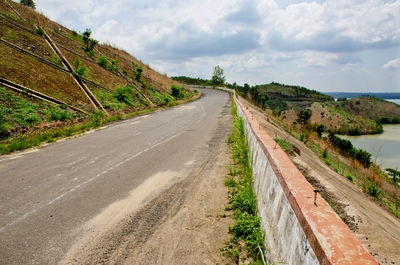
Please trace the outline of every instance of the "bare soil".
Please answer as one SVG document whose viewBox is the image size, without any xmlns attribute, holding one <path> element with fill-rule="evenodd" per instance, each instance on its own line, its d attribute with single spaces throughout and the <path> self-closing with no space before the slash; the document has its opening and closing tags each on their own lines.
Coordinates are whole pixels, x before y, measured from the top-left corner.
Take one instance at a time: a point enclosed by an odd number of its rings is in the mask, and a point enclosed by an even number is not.
<svg viewBox="0 0 400 265">
<path fill-rule="evenodd" d="M 276 124 L 269 118 L 267 113 L 254 106 L 246 100 L 241 99 L 261 125 L 272 138 L 278 137 L 284 139 L 296 146 L 300 151 L 300 155 L 291 158 L 300 168 L 311 184 L 316 185 L 339 210 L 340 215 L 362 242 L 364 246 L 374 257 L 381 264 L 400 264 L 400 220 L 374 200 L 362 192 L 362 190 L 342 176 L 332 170 L 316 155 L 307 147 Z"/>
<path fill-rule="evenodd" d="M 225 214 L 225 207 L 228 203 L 227 198 L 227 188 L 222 184 L 228 172 L 226 167 L 230 162 L 230 151 L 225 139 L 227 133 L 218 133 L 209 144 L 210 154 L 206 160 L 190 174 L 181 181 L 176 180 L 176 173 L 164 172 L 152 177 L 131 193 L 129 197 L 110 206 L 87 224 L 82 235 L 62 261 L 61 264 L 228 264 L 229 260 L 221 255 L 220 249 L 229 238 L 228 227 L 233 224 L 233 219 Z"/>
</svg>

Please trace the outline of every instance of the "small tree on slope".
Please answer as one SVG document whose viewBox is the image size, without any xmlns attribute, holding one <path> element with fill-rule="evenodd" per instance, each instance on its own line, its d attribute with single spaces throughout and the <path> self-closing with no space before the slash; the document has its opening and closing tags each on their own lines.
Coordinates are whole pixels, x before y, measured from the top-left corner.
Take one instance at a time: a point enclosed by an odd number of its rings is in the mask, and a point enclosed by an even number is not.
<svg viewBox="0 0 400 265">
<path fill-rule="evenodd" d="M 36 5 L 35 7 L 35 4 L 33 0 L 20 0 L 20 4 L 24 5 L 25 6 L 29 7 L 33 9 L 35 9 Z"/>
</svg>

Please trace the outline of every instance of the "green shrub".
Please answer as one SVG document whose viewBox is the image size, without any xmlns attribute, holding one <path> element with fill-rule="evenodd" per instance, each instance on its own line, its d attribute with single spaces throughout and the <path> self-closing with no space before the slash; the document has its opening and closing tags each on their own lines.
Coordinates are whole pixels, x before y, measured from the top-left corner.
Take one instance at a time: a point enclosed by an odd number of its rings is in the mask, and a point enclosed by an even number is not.
<svg viewBox="0 0 400 265">
<path fill-rule="evenodd" d="M 106 57 L 104 56 L 100 56 L 97 61 L 98 65 L 99 65 L 104 68 L 107 69 L 108 65 L 108 61 Z"/>
<path fill-rule="evenodd" d="M 132 94 L 133 92 L 132 87 L 128 86 L 124 86 L 126 87 L 121 87 L 117 88 L 116 92 L 115 92 L 114 96 L 118 101 L 123 102 L 130 106 L 134 105 L 133 104 L 131 100 L 132 98 Z"/>
<path fill-rule="evenodd" d="M 109 64 L 108 69 L 112 71 L 118 70 L 117 66 L 116 66 L 119 61 L 120 60 L 111 60 L 111 64 Z"/>
<path fill-rule="evenodd" d="M 227 178 L 226 180 L 225 178 L 224 185 L 229 188 L 237 187 L 238 184 L 237 183 L 234 179 L 235 178 Z"/>
<path fill-rule="evenodd" d="M 172 96 L 177 97 L 180 91 L 179 87 L 178 87 L 174 85 L 172 85 L 171 88 L 171 92 Z"/>
<path fill-rule="evenodd" d="M 332 164 L 332 163 L 328 158 L 324 158 L 323 160 L 325 163 L 326 164 L 329 166 L 333 165 Z"/>
<path fill-rule="evenodd" d="M 264 235 L 261 229 L 260 217 L 244 212 L 236 212 L 235 215 L 236 224 L 230 228 L 230 232 L 234 234 L 235 237 L 244 239 L 246 244 L 246 248 L 249 253 L 255 259 L 259 259 L 259 250 L 258 248 L 264 246 Z"/>
<path fill-rule="evenodd" d="M 375 184 L 373 184 L 367 187 L 367 193 L 373 197 L 374 197 L 378 199 L 381 193 L 381 189 Z"/>
<path fill-rule="evenodd" d="M 99 111 L 95 112 L 95 113 L 91 115 L 90 120 L 91 118 L 92 124 L 96 127 L 97 127 L 103 124 L 104 113 L 102 111 Z"/>
<path fill-rule="evenodd" d="M 92 58 L 96 55 L 96 51 L 95 50 L 91 50 L 86 52 L 89 57 Z"/>
<path fill-rule="evenodd" d="M 346 174 L 346 178 L 350 181 L 353 182 L 353 177 L 349 174 L 347 176 Z"/>
<path fill-rule="evenodd" d="M 44 35 L 44 31 L 40 28 L 38 28 L 40 27 L 36 28 L 36 33 L 39 35 L 43 36 Z"/>
<path fill-rule="evenodd" d="M 8 124 L 4 122 L 0 122 L 0 139 L 4 139 L 10 136 L 11 134 L 10 129 L 12 128 L 11 125 Z"/>
<path fill-rule="evenodd" d="M 38 122 L 39 118 L 37 115 L 33 114 L 28 114 L 30 115 L 25 116 L 24 120 L 26 120 L 24 121 L 30 124 L 33 124 Z"/>
<path fill-rule="evenodd" d="M 51 109 L 50 112 L 50 120 L 53 121 L 61 121 L 70 120 L 74 118 L 72 114 L 68 111 L 67 110 L 55 109 Z"/>
<path fill-rule="evenodd" d="M 371 157 L 372 155 L 366 151 L 365 150 L 353 148 L 351 151 L 351 156 L 358 160 L 365 168 L 369 168 L 372 162 L 371 161 Z"/>
<path fill-rule="evenodd" d="M 325 130 L 326 129 L 324 125 L 323 124 L 319 124 L 315 129 L 317 133 L 320 138 L 322 137 L 322 134 Z"/>
<path fill-rule="evenodd" d="M 88 52 L 93 51 L 94 47 L 98 44 L 98 41 L 90 38 L 92 33 L 91 29 L 86 29 L 85 32 L 82 33 L 82 39 L 85 45 L 85 47 L 82 47 L 85 52 Z"/>
<path fill-rule="evenodd" d="M 85 77 L 88 69 L 86 66 L 81 66 L 83 67 L 78 68 L 76 72 L 76 74 L 80 77 Z"/>
<path fill-rule="evenodd" d="M 342 154 L 355 158 L 357 160 L 366 168 L 370 167 L 371 163 L 371 154 L 364 150 L 360 149 L 354 148 L 351 142 L 351 141 L 337 137 L 334 133 L 330 132 L 328 136 L 328 139 L 330 143 L 339 149 Z"/>
<path fill-rule="evenodd" d="M 84 77 L 86 74 L 87 70 L 88 70 L 86 66 L 79 66 L 82 64 L 79 58 L 80 57 L 77 57 L 73 64 L 74 72 L 78 77 Z"/>
<path fill-rule="evenodd" d="M 135 71 L 135 79 L 139 81 L 141 78 L 142 73 L 143 71 L 142 67 L 137 67 Z"/>
<path fill-rule="evenodd" d="M 256 213 L 256 198 L 251 186 L 249 185 L 245 185 L 244 187 L 240 189 L 238 193 L 236 193 L 231 202 L 233 208 L 235 209 L 239 209 L 240 211 L 255 215 Z"/>
</svg>

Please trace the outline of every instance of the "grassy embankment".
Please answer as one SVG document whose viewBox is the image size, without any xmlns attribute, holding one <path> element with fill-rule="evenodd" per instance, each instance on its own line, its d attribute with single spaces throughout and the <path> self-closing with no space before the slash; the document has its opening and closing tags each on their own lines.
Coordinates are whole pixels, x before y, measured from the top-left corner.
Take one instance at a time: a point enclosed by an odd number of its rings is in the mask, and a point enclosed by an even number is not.
<svg viewBox="0 0 400 265">
<path fill-rule="evenodd" d="M 252 174 L 252 170 L 250 165 L 247 140 L 244 130 L 244 124 L 243 119 L 238 116 L 236 106 L 232 99 L 232 107 L 231 111 L 233 120 L 233 131 L 228 140 L 230 146 L 232 151 L 233 164 L 230 170 L 230 177 L 225 180 L 225 184 L 229 189 L 229 200 L 230 204 L 227 208 L 228 211 L 233 212 L 233 217 L 235 221 L 235 226 L 228 228 L 232 236 L 226 243 L 225 247 L 221 248 L 222 254 L 232 259 L 235 264 L 239 264 L 239 260 L 253 264 L 265 264 L 263 253 L 264 249 L 264 234 L 261 228 L 260 219 L 257 215 L 257 211 L 256 196 L 252 188 L 253 181 Z"/>
<path fill-rule="evenodd" d="M 126 113 L 118 113 L 108 116 L 99 111 L 94 113 L 89 116 L 66 109 L 61 108 L 52 104 L 30 98 L 23 94 L 11 92 L 0 86 L 0 104 L 2 108 L 0 110 L 0 155 L 6 154 L 41 145 L 43 142 L 50 143 L 62 138 L 69 137 L 94 129 L 114 121 L 126 119 L 139 115 L 168 107 L 190 102 L 198 98 L 200 93 L 195 94 L 190 98 L 172 101 L 167 104 L 160 106 L 149 107 Z"/>
<path fill-rule="evenodd" d="M 122 119 L 157 109 L 175 105 L 200 95 L 189 90 L 179 89 L 177 94 L 173 95 L 172 86 L 179 84 L 166 76 L 158 73 L 126 52 L 110 45 L 97 43 L 94 49 L 88 50 L 82 34 L 78 33 L 50 20 L 41 14 L 33 10 L 12 1 L 8 1 L 18 13 L 9 7 L 5 1 L 0 1 L 0 36 L 6 41 L 22 49 L 30 54 L 25 53 L 1 43 L 0 56 L 0 70 L 2 77 L 11 81 L 47 95 L 89 113 L 89 116 L 68 109 L 63 106 L 56 106 L 28 97 L 26 93 L 17 93 L 2 87 L 0 93 L 0 154 L 4 154 L 38 145 L 42 142 L 51 142 L 60 138 L 83 132 L 114 120 Z M 57 67 L 65 69 L 57 55 L 53 51 L 44 38 L 44 30 L 48 34 L 70 64 L 74 66 L 75 75 L 84 82 L 110 115 L 110 117 L 96 111 L 88 98 L 75 81 L 71 74 L 61 71 Z M 35 56 L 54 64 L 56 68 L 44 63 Z M 34 27 L 39 25 L 39 30 Z"/>
</svg>

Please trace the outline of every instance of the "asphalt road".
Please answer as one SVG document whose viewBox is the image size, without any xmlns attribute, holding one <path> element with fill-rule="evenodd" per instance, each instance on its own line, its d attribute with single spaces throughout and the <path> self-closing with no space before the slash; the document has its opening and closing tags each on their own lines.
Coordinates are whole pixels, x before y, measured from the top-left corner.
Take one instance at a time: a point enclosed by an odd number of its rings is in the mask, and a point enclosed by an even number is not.
<svg viewBox="0 0 400 265">
<path fill-rule="evenodd" d="M 114 124 L 83 136 L 49 145 L 36 151 L 0 157 L 0 264 L 55 264 L 65 255 L 79 235 L 79 231 L 88 221 L 97 216 L 109 206 L 131 195 L 133 191 L 148 179 L 163 172 L 169 172 L 174 175 L 170 182 L 185 178 L 209 156 L 213 138 L 218 134 L 227 132 L 226 128 L 222 129 L 219 120 L 229 111 L 230 97 L 228 93 L 212 90 L 202 90 L 203 96 L 197 101 Z M 140 192 L 147 196 L 155 196 L 150 188 Z"/>
</svg>

